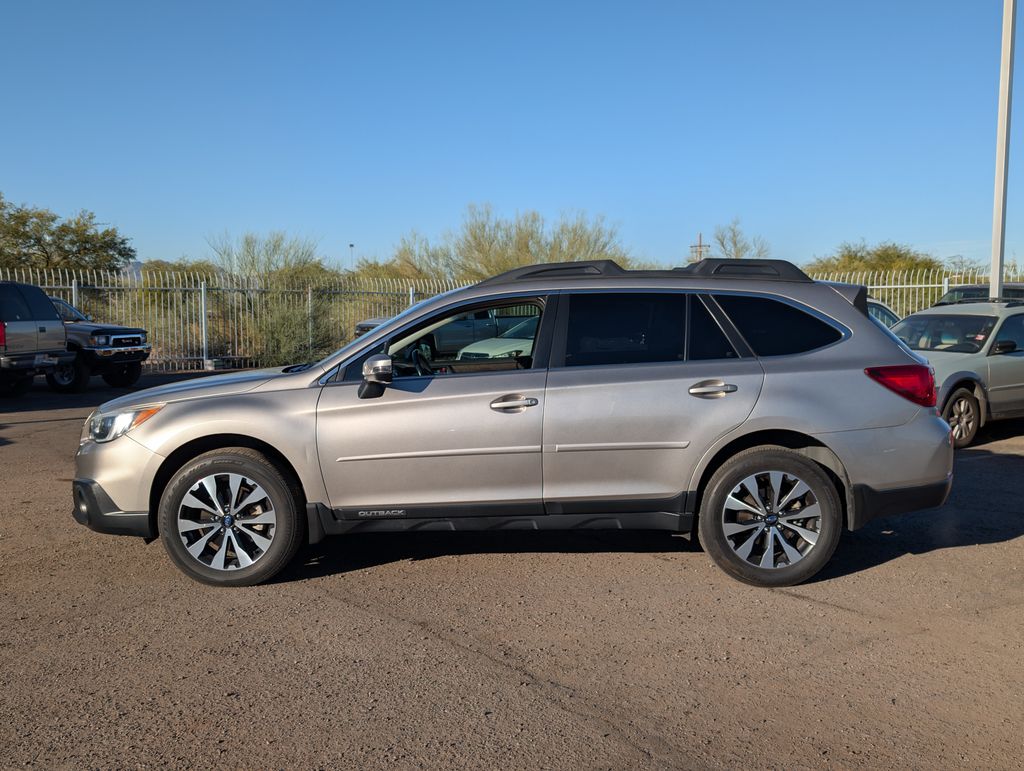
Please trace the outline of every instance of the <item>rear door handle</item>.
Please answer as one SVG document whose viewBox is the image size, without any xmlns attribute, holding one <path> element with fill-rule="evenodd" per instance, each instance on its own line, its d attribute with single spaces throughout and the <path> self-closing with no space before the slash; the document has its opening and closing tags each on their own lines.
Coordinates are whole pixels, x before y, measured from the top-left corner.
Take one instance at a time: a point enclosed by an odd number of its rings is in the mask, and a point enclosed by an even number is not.
<svg viewBox="0 0 1024 771">
<path fill-rule="evenodd" d="M 737 385 L 726 383 L 720 380 L 710 380 L 696 383 L 688 389 L 689 394 L 701 398 L 718 398 L 730 393 L 738 391 Z"/>
<path fill-rule="evenodd" d="M 45 326 L 42 326 L 38 327 L 38 332 L 43 333 L 44 333 L 48 330 L 47 329 Z"/>
<path fill-rule="evenodd" d="M 497 398 L 490 403 L 490 408 L 497 411 L 521 411 L 528 407 L 537 406 L 539 402 L 536 398 L 524 397 L 520 395 L 508 395 Z"/>
</svg>

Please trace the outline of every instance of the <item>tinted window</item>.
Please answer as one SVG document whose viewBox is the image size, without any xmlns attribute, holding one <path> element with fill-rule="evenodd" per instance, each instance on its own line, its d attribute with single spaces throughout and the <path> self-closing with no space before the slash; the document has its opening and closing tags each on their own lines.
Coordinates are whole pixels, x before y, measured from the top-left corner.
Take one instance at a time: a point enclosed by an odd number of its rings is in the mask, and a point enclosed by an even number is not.
<svg viewBox="0 0 1024 771">
<path fill-rule="evenodd" d="M 687 299 L 686 294 L 626 293 L 573 294 L 570 301 L 567 333 L 565 366 L 576 366 L 681 361 L 685 358 L 685 326 Z"/>
<path fill-rule="evenodd" d="M 21 292 L 27 303 L 33 320 L 60 320 L 59 314 L 47 295 L 38 287 L 25 285 L 20 287 Z"/>
<path fill-rule="evenodd" d="M 703 303 L 697 296 L 691 298 L 689 360 L 705 360 L 737 357 L 735 351 Z"/>
<path fill-rule="evenodd" d="M 772 356 L 802 353 L 834 343 L 842 337 L 837 329 L 807 313 L 780 301 L 760 297 L 729 295 L 715 295 L 716 299 L 758 356 Z"/>
<path fill-rule="evenodd" d="M 33 320 L 29 307 L 16 285 L 9 284 L 0 284 L 0 321 L 24 321 Z"/>
<path fill-rule="evenodd" d="M 1017 315 L 1006 319 L 996 336 L 996 341 L 1011 340 L 1015 342 L 1019 350 L 1024 350 L 1024 315 Z"/>
<path fill-rule="evenodd" d="M 898 322 L 899 318 L 885 307 L 878 304 L 869 302 L 868 307 L 869 315 L 877 320 L 887 327 L 890 328 Z"/>
</svg>

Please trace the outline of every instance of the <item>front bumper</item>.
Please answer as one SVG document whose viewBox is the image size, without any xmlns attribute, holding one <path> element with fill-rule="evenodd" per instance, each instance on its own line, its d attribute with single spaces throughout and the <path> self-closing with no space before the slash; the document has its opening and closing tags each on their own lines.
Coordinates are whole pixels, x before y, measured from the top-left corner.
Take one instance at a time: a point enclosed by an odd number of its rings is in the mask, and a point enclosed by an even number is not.
<svg viewBox="0 0 1024 771">
<path fill-rule="evenodd" d="M 146 360 L 151 352 L 151 344 L 145 344 L 140 346 L 120 347 L 86 347 L 82 349 L 91 366 L 101 366 L 109 364 L 120 364 Z"/>
<path fill-rule="evenodd" d="M 864 484 L 854 484 L 854 510 L 850 513 L 849 526 L 852 531 L 858 529 L 874 519 L 942 506 L 948 498 L 952 485 L 952 473 L 944 482 L 881 491 Z"/>
<path fill-rule="evenodd" d="M 73 494 L 74 506 L 72 515 L 76 522 L 84 525 L 97 532 L 109 534 L 128 535 L 151 538 L 155 536 L 148 512 L 127 512 L 119 510 L 112 500 L 97 482 L 87 479 L 74 479 L 73 484 Z"/>
</svg>

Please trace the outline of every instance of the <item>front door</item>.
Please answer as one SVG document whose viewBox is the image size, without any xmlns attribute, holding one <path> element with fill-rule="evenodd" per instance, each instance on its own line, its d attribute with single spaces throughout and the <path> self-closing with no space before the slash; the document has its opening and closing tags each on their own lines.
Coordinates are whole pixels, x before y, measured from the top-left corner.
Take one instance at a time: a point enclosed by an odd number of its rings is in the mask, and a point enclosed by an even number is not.
<svg viewBox="0 0 1024 771">
<path fill-rule="evenodd" d="M 355 361 L 337 382 L 324 386 L 318 405 L 317 442 L 320 461 L 331 504 L 337 515 L 352 519 L 476 516 L 494 514 L 542 514 L 541 449 L 546 371 L 531 355 L 510 356 L 502 345 L 489 346 L 495 356 L 479 355 L 469 360 L 459 359 L 458 352 L 430 354 L 425 341 L 445 337 L 445 326 L 466 320 L 449 310 L 421 322 L 415 322 L 369 352 L 385 351 L 393 358 L 394 380 L 378 398 L 359 398 L 360 360 Z M 543 298 L 517 299 L 514 310 L 507 303 L 491 308 L 497 312 L 542 313 Z"/>
<path fill-rule="evenodd" d="M 991 412 L 996 415 L 1005 415 L 1024 412 L 1024 313 L 1006 318 L 995 332 L 993 339 L 993 345 L 1003 340 L 1013 340 L 1017 345 L 1017 350 L 1009 353 L 988 356 L 987 361 L 989 369 L 988 394 Z"/>
<path fill-rule="evenodd" d="M 616 291 L 569 294 L 567 316 L 552 355 L 544 419 L 544 497 L 548 513 L 614 513 L 643 510 L 678 510 L 690 476 L 705 449 L 717 438 L 748 417 L 759 394 L 765 374 L 754 358 L 740 358 L 699 297 L 685 293 Z"/>
</svg>

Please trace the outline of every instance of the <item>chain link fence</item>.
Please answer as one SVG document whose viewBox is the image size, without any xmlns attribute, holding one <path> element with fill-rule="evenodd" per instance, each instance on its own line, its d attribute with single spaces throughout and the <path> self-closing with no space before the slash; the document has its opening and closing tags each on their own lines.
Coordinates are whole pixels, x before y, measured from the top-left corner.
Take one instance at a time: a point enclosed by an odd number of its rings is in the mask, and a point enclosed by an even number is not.
<svg viewBox="0 0 1024 771">
<path fill-rule="evenodd" d="M 281 364 L 320 358 L 353 338 L 356 323 L 367 318 L 389 318 L 416 302 L 466 284 L 445 280 L 349 279 L 309 285 L 297 285 L 251 276 L 173 272 L 126 273 L 95 271 L 0 269 L 0 278 L 37 284 L 53 296 L 61 297 L 99 322 L 146 328 L 154 349 L 146 367 L 159 370 L 199 370 L 210 360 L 225 368 Z M 909 271 L 905 272 L 813 274 L 816 279 L 867 285 L 870 294 L 904 316 L 931 305 L 950 287 L 987 283 L 987 272 Z M 1024 281 L 1024 274 L 1007 274 L 1006 283 Z"/>
</svg>

